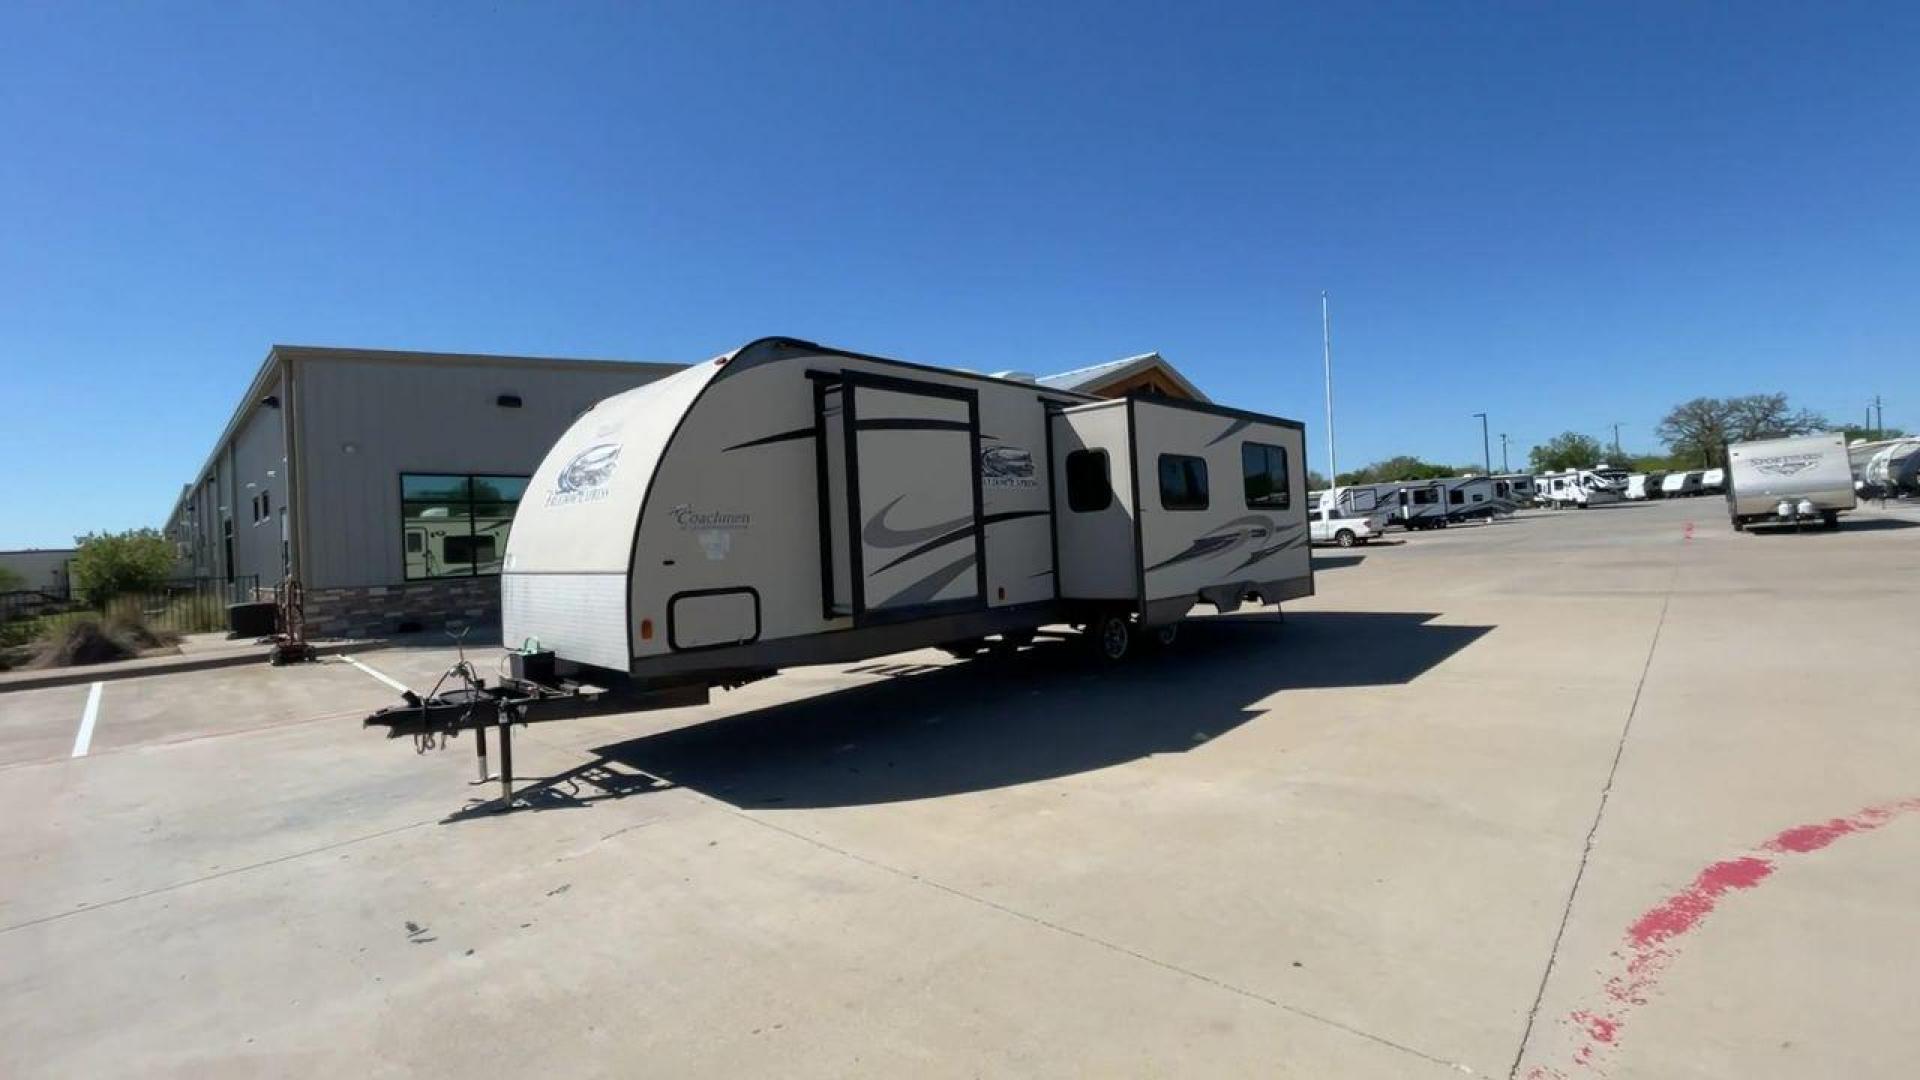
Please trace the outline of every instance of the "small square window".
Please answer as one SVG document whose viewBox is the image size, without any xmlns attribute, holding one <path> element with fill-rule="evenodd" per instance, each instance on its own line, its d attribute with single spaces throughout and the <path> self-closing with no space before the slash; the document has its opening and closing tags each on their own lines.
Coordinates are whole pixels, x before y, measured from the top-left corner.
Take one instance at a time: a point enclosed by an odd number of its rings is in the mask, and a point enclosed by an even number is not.
<svg viewBox="0 0 1920 1080">
<path fill-rule="evenodd" d="M 1206 510 L 1210 504 L 1207 467 L 1204 458 L 1183 455 L 1163 454 L 1158 457 L 1158 470 L 1162 508 L 1170 511 Z"/>
<path fill-rule="evenodd" d="M 1068 453 L 1065 463 L 1069 507 L 1071 511 L 1084 513 L 1104 510 L 1112 504 L 1109 458 L 1105 450 L 1074 450 Z"/>
</svg>

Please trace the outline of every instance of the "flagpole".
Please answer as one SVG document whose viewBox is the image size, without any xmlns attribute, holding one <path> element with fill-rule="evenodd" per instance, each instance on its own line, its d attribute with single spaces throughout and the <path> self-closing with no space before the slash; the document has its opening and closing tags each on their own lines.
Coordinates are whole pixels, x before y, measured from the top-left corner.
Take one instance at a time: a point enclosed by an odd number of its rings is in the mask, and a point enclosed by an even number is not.
<svg viewBox="0 0 1920 1080">
<path fill-rule="evenodd" d="M 1323 312 L 1323 359 L 1325 379 L 1327 440 L 1329 465 L 1328 487 L 1336 486 L 1338 477 L 1333 412 L 1333 386 L 1331 370 L 1330 313 L 1327 291 L 1323 290 L 1321 295 Z"/>
</svg>

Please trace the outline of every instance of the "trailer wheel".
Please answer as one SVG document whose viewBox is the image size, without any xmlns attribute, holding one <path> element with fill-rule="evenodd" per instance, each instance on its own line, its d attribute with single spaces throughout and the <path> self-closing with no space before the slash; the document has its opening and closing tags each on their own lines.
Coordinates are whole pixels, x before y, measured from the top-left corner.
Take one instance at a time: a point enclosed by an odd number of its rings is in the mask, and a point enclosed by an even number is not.
<svg viewBox="0 0 1920 1080">
<path fill-rule="evenodd" d="M 1118 663 L 1127 657 L 1132 646 L 1133 628 L 1131 617 L 1123 611 L 1115 611 L 1103 615 L 1090 624 L 1089 633 L 1097 655 L 1105 662 Z"/>
<path fill-rule="evenodd" d="M 1732 529 L 1737 532 L 1741 532 L 1745 530 L 1746 522 L 1738 516 L 1734 516 L 1731 519 Z"/>
<path fill-rule="evenodd" d="M 1342 528 L 1336 533 L 1335 540 L 1337 545 L 1342 548 L 1349 548 L 1354 546 L 1357 538 L 1351 530 Z"/>
<path fill-rule="evenodd" d="M 1157 648 L 1171 648 L 1177 640 L 1180 627 L 1180 623 L 1170 623 L 1152 629 L 1152 641 Z"/>
<path fill-rule="evenodd" d="M 1822 512 L 1822 519 L 1823 527 L 1830 530 L 1838 529 L 1839 515 L 1838 511 L 1832 510 L 1827 510 Z"/>
</svg>

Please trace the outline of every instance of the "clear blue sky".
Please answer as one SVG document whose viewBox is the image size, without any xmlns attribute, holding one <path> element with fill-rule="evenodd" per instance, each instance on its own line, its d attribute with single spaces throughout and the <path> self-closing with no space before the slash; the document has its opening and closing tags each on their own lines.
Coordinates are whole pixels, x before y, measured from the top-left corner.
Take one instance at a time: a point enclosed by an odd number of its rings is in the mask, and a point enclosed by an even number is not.
<svg viewBox="0 0 1920 1080">
<path fill-rule="evenodd" d="M 11 4 L 0 8 L 0 547 L 66 544 L 76 531 L 160 523 L 272 342 L 692 360 L 777 332 L 920 361 L 1048 372 L 1157 348 L 1222 402 L 1303 418 L 1322 457 L 1319 290 L 1333 294 L 1341 461 L 1349 466 L 1402 451 L 1459 463 L 1479 456 L 1478 410 L 1524 447 L 1569 427 L 1649 449 L 1657 417 L 1683 397 L 1771 390 L 1848 421 L 1879 391 L 1888 423 L 1920 428 L 1920 8 L 1813 4 L 1281 5 L 771 4 Z"/>
</svg>

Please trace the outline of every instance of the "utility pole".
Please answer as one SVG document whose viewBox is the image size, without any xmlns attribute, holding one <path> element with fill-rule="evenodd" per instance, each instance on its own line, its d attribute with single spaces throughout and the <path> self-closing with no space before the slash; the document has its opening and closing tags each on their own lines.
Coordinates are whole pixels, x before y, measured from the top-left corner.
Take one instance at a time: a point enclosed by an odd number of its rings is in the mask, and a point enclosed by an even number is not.
<svg viewBox="0 0 1920 1080">
<path fill-rule="evenodd" d="M 1503 474 L 1511 472 L 1508 456 L 1509 436 L 1506 432 L 1500 435 L 1502 442 L 1502 452 Z"/>
<path fill-rule="evenodd" d="M 1874 400 L 1874 409 L 1875 417 L 1874 430 L 1876 438 L 1884 437 L 1884 420 L 1881 396 L 1877 393 Z"/>
<path fill-rule="evenodd" d="M 1620 441 L 1619 432 L 1621 425 L 1620 421 L 1612 423 L 1613 435 L 1614 460 L 1611 464 L 1619 465 L 1623 456 Z"/>
<path fill-rule="evenodd" d="M 1329 471 L 1328 482 L 1330 487 L 1338 485 L 1337 459 L 1335 449 L 1333 386 L 1331 370 L 1330 317 L 1328 294 L 1324 289 L 1322 295 L 1323 319 L 1323 360 L 1325 380 L 1325 399 Z"/>
<path fill-rule="evenodd" d="M 1483 454 L 1485 462 L 1485 475 L 1491 475 L 1491 466 L 1490 443 L 1488 428 L 1488 418 L 1486 412 L 1472 414 L 1481 421 L 1483 436 Z"/>
</svg>

